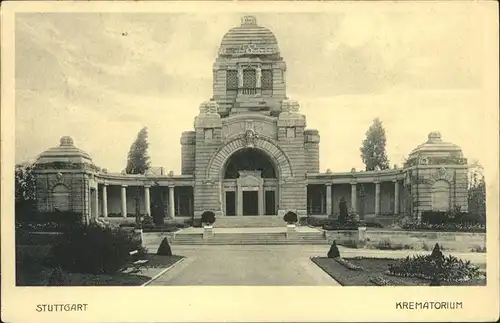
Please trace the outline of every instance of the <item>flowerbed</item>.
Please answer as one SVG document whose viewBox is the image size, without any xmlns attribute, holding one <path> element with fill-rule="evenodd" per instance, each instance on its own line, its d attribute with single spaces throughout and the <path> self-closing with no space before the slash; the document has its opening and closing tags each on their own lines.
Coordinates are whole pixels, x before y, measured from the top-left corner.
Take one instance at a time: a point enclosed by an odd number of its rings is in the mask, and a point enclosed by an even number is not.
<svg viewBox="0 0 500 323">
<path fill-rule="evenodd" d="M 429 286 L 430 282 L 428 278 L 412 276 L 399 276 L 387 275 L 386 273 L 390 265 L 394 266 L 401 262 L 401 259 L 383 258 L 373 258 L 359 257 L 343 259 L 352 264 L 363 268 L 363 270 L 355 270 L 349 269 L 342 264 L 331 258 L 321 257 L 315 257 L 310 259 L 339 283 L 344 286 Z M 486 285 L 486 277 L 479 277 L 465 281 L 444 281 L 440 285 L 449 286 L 482 286 Z"/>
<path fill-rule="evenodd" d="M 464 261 L 451 255 L 447 257 L 435 257 L 431 255 L 418 255 L 411 257 L 406 257 L 396 264 L 390 265 L 388 270 L 386 273 L 390 275 L 404 277 L 415 277 L 432 280 L 436 278 L 440 281 L 445 282 L 465 282 L 474 279 L 479 279 L 483 277 L 478 267 L 474 265 L 469 261 Z"/>
<path fill-rule="evenodd" d="M 454 223 L 436 224 L 420 223 L 422 224 L 410 223 L 406 223 L 401 226 L 402 230 L 415 231 L 432 231 L 455 232 L 466 232 L 485 233 L 486 229 L 485 225 L 481 224 L 466 224 Z"/>
<path fill-rule="evenodd" d="M 362 271 L 363 269 L 363 268 L 354 264 L 343 258 L 333 258 L 334 260 L 345 267 L 350 270 L 355 270 Z"/>
</svg>

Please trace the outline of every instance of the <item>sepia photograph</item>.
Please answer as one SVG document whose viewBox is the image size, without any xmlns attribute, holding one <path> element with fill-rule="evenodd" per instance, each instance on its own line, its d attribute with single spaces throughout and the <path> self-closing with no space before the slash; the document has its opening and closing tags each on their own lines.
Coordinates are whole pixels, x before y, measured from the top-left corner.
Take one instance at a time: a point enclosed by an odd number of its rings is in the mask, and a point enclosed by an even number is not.
<svg viewBox="0 0 500 323">
<path fill-rule="evenodd" d="M 497 65 L 498 32 L 489 28 L 497 23 L 481 4 L 455 5 L 385 6 L 360 3 L 347 5 L 334 2 L 314 9 L 283 3 L 268 11 L 251 4 L 213 7 L 205 12 L 179 3 L 170 11 L 166 2 L 161 10 L 145 7 L 84 7 L 81 11 L 25 10 L 11 14 L 12 38 L 2 42 L 2 48 L 12 46 L 11 86 L 8 119 L 2 116 L 2 125 L 10 123 L 11 140 L 2 130 L 2 190 L 12 187 L 10 194 L 2 196 L 2 235 L 13 227 L 8 257 L 2 256 L 2 290 L 5 286 L 5 272 L 13 268 L 13 288 L 57 292 L 68 287 L 96 287 L 96 294 L 118 286 L 125 293 L 168 290 L 172 287 L 325 287 L 338 298 L 350 287 L 375 287 L 394 292 L 394 287 L 421 287 L 424 294 L 459 286 L 464 296 L 469 290 L 487 298 L 486 287 L 498 288 L 498 89 Z M 471 302 L 441 294 L 417 301 L 391 298 L 391 311 L 430 310 L 458 314 L 471 307 Z M 92 308 L 90 298 L 83 302 L 39 302 L 29 311 L 48 314 L 85 312 Z M 10 213 L 5 212 L 5 197 L 10 197 Z M 13 264 L 5 268 L 4 258 Z"/>
</svg>

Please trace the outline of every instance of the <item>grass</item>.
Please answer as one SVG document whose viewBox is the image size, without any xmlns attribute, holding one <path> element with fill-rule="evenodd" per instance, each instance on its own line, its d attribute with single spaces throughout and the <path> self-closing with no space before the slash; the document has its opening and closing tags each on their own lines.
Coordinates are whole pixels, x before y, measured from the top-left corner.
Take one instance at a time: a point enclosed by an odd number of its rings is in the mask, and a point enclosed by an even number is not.
<svg viewBox="0 0 500 323">
<path fill-rule="evenodd" d="M 46 262 L 50 249 L 50 245 L 43 245 L 39 246 L 31 245 L 16 246 L 16 286 L 47 286 L 48 282 L 53 270 Z M 64 272 L 64 278 L 67 286 L 139 286 L 150 280 L 151 277 L 142 274 L 118 273 L 109 275 L 103 274 L 93 274 Z M 166 268 L 172 265 L 184 257 L 174 255 L 170 257 L 166 256 L 160 256 L 153 254 L 148 254 L 144 257 L 149 261 L 144 268 Z"/>
<path fill-rule="evenodd" d="M 324 257 L 313 257 L 312 261 L 343 286 L 377 286 L 370 280 L 376 277 L 380 277 L 396 286 L 429 286 L 429 281 L 424 279 L 408 277 L 397 277 L 384 274 L 390 264 L 395 264 L 399 259 L 381 258 L 367 258 L 363 257 L 351 258 L 343 258 L 355 265 L 362 267 L 363 271 L 350 270 L 333 259 Z M 455 286 L 486 286 L 486 279 L 480 279 L 466 282 L 446 283 L 442 283 L 442 285 Z"/>
</svg>

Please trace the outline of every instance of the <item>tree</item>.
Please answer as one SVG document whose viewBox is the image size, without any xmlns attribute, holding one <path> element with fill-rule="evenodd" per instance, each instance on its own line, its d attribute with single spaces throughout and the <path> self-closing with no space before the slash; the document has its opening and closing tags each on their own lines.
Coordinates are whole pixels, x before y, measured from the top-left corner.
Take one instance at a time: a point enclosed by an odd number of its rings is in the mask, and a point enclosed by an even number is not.
<svg viewBox="0 0 500 323">
<path fill-rule="evenodd" d="M 366 171 L 373 171 L 378 167 L 382 170 L 389 169 L 389 162 L 388 158 L 386 154 L 386 139 L 385 130 L 379 118 L 375 118 L 372 124 L 366 133 L 366 139 L 362 143 L 360 150 L 362 160 L 365 165 Z"/>
<path fill-rule="evenodd" d="M 15 165 L 15 211 L 17 220 L 34 215 L 36 208 L 36 182 L 35 177 L 33 171 L 34 165 L 30 163 L 23 163 Z"/>
<path fill-rule="evenodd" d="M 133 144 L 132 144 L 128 154 L 127 165 L 125 170 L 127 174 L 144 174 L 150 167 L 150 158 L 147 151 L 149 147 L 148 138 L 148 132 L 147 127 L 143 127 L 139 132 L 136 139 Z"/>
<path fill-rule="evenodd" d="M 482 222 L 485 223 L 486 209 L 486 190 L 485 185 L 484 168 L 478 161 L 474 161 L 469 169 L 468 188 L 468 211 L 480 217 Z"/>
<path fill-rule="evenodd" d="M 145 174 L 150 167 L 150 159 L 148 155 L 148 149 L 149 145 L 148 140 L 148 132 L 147 127 L 143 127 L 139 132 L 136 139 L 132 145 L 129 151 L 127 161 L 127 165 L 125 171 L 128 174 Z M 139 202 L 140 187 L 137 187 L 135 200 L 136 218 L 136 224 L 139 228 L 141 225 Z"/>
</svg>

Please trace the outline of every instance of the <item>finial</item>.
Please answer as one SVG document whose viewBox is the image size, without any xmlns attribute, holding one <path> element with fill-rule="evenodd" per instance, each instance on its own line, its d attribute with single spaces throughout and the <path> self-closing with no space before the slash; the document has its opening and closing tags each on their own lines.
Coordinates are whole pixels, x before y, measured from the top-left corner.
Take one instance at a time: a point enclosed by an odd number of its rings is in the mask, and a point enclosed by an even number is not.
<svg viewBox="0 0 500 323">
<path fill-rule="evenodd" d="M 73 139 L 69 136 L 64 136 L 62 137 L 61 137 L 60 141 L 60 145 L 63 146 L 73 146 L 74 144 Z"/>
<path fill-rule="evenodd" d="M 434 142 L 441 141 L 441 136 L 440 132 L 430 132 L 428 136 L 428 142 Z"/>
<path fill-rule="evenodd" d="M 256 19 L 254 16 L 244 16 L 241 20 L 241 24 L 244 25 L 255 25 L 257 24 Z"/>
</svg>

